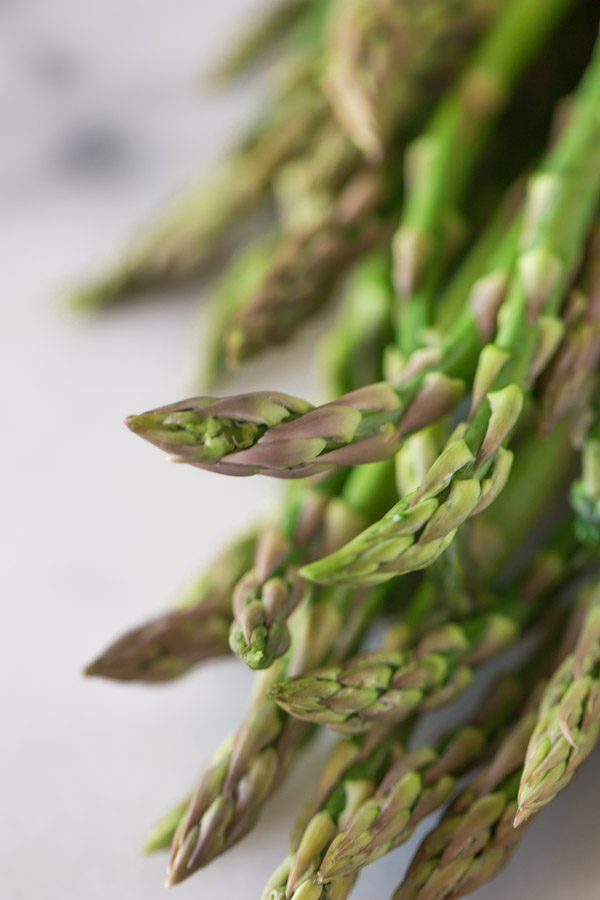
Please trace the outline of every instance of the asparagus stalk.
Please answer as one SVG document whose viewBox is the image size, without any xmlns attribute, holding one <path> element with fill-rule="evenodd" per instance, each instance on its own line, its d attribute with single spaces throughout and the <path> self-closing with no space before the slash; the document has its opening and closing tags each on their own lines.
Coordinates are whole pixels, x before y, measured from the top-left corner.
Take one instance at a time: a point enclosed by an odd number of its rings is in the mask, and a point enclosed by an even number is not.
<svg viewBox="0 0 600 900">
<path fill-rule="evenodd" d="M 287 341 L 300 326 L 317 312 L 331 295 L 342 274 L 354 262 L 381 242 L 386 230 L 386 216 L 392 194 L 381 171 L 357 171 L 332 202 L 325 215 L 313 217 L 306 226 L 302 224 L 284 233 L 263 281 L 232 318 L 229 328 L 224 337 L 226 357 L 229 367 L 233 369 L 266 348 Z"/>
<path fill-rule="evenodd" d="M 600 394 L 597 394 L 593 404 L 593 415 L 582 448 L 582 470 L 581 477 L 574 482 L 571 492 L 571 503 L 576 514 L 576 528 L 579 540 L 596 547 L 600 542 Z"/>
<path fill-rule="evenodd" d="M 591 235 L 582 272 L 567 301 L 563 316 L 566 326 L 565 337 L 540 385 L 540 430 L 544 433 L 549 433 L 559 419 L 570 409 L 581 406 L 582 397 L 589 396 L 594 387 L 596 370 L 600 354 L 600 224 L 596 223 Z"/>
<path fill-rule="evenodd" d="M 211 564 L 206 574 L 192 583 L 180 599 L 178 609 L 158 617 L 128 632 L 116 641 L 85 669 L 85 674 L 123 681 L 162 682 L 179 677 L 201 661 L 229 653 L 228 638 L 232 617 L 232 593 L 238 580 L 252 562 L 257 537 L 253 535 L 235 542 Z"/>
<path fill-rule="evenodd" d="M 453 700 L 472 683 L 474 667 L 500 652 L 519 637 L 538 612 L 548 595 L 562 583 L 569 569 L 568 558 L 571 539 L 560 534 L 557 555 L 540 554 L 518 584 L 496 600 L 489 610 L 464 621 L 452 622 L 425 634 L 414 649 L 406 651 L 372 651 L 359 654 L 343 666 L 330 666 L 290 678 L 272 687 L 270 694 L 281 707 L 299 719 L 325 725 L 344 734 L 356 734 L 370 729 L 379 723 L 399 722 L 412 713 L 436 708 Z M 563 540 L 568 548 L 561 547 Z"/>
<path fill-rule="evenodd" d="M 403 364 L 395 386 L 383 381 L 346 394 L 331 403 L 315 408 L 302 400 L 277 393 L 257 393 L 215 401 L 205 397 L 174 404 L 126 419 L 130 429 L 180 460 L 226 474 L 253 474 L 260 472 L 278 477 L 302 477 L 332 466 L 374 462 L 395 455 L 406 435 L 438 419 L 455 407 L 472 373 L 479 350 L 493 334 L 498 308 L 504 296 L 518 234 L 516 222 L 482 270 L 475 270 L 469 257 L 465 264 L 469 278 L 456 277 L 466 302 L 454 325 L 437 347 L 417 351 Z M 455 303 L 454 281 L 449 289 Z"/>
<path fill-rule="evenodd" d="M 379 252 L 371 255 L 357 265 L 345 285 L 341 307 L 333 328 L 324 338 L 319 349 L 319 355 L 325 369 L 328 382 L 331 386 L 330 396 L 340 396 L 364 385 L 378 382 L 383 377 L 382 360 L 384 349 L 391 338 L 391 310 L 393 297 L 389 272 L 389 264 L 385 254 Z"/>
<path fill-rule="evenodd" d="M 578 768 L 592 751 L 600 735 L 600 581 L 588 586 L 588 611 L 583 622 L 574 651 L 567 657 L 554 674 L 541 698 L 536 725 L 530 739 L 518 793 L 518 808 L 515 815 L 515 826 L 519 826 L 552 800 L 570 781 Z"/>
<path fill-rule="evenodd" d="M 503 445 L 518 421 L 531 385 L 555 350 L 562 333 L 562 324 L 555 318 L 579 262 L 600 194 L 600 121 L 597 112 L 600 102 L 600 51 L 598 47 L 579 88 L 570 123 L 540 172 L 531 181 L 521 237 L 520 251 L 494 343 L 483 349 L 474 382 L 471 415 L 457 430 L 415 494 L 404 498 L 380 521 L 335 554 L 302 569 L 303 576 L 321 583 L 373 584 L 398 574 L 426 565 L 447 548 L 460 524 L 489 505 L 504 486 L 513 456 Z"/>
<path fill-rule="evenodd" d="M 268 474 L 274 477 L 295 478 L 316 474 L 332 467 L 369 463 L 391 458 L 399 448 L 405 436 L 443 417 L 455 407 L 464 391 L 464 382 L 436 371 L 416 376 L 412 383 L 396 388 L 388 382 L 373 384 L 344 395 L 333 402 L 315 408 L 303 400 L 277 392 L 257 392 L 219 400 L 203 397 L 186 400 L 128 418 L 125 423 L 135 433 L 174 456 L 176 460 L 223 474 L 236 475 Z"/>
</svg>

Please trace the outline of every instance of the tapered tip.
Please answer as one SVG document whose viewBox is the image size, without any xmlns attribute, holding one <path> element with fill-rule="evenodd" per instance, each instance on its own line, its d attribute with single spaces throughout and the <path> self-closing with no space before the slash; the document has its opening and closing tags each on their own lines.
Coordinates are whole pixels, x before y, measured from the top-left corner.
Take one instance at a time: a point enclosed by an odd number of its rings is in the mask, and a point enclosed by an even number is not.
<svg viewBox="0 0 600 900">
<path fill-rule="evenodd" d="M 524 807 L 520 807 L 517 811 L 513 821 L 513 827 L 517 828 L 523 824 L 529 819 L 532 814 L 532 811 Z"/>
</svg>

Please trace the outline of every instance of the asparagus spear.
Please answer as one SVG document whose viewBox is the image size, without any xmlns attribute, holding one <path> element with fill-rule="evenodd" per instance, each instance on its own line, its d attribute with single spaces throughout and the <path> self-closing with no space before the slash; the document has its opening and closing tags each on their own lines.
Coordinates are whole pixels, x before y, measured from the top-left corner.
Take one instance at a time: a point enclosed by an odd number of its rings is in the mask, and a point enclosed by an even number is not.
<svg viewBox="0 0 600 900">
<path fill-rule="evenodd" d="M 518 233 L 516 222 L 482 269 L 474 268 L 469 257 L 465 264 L 468 277 L 459 272 L 456 279 L 466 303 L 439 347 L 416 351 L 402 366 L 401 373 L 395 379 L 397 387 L 383 381 L 345 395 L 316 409 L 304 401 L 286 395 L 262 392 L 214 402 L 212 398 L 196 398 L 126 419 L 129 427 L 148 441 L 192 464 L 229 474 L 252 474 L 259 472 L 286 477 L 303 477 L 330 466 L 372 462 L 392 456 L 400 447 L 407 431 L 417 430 L 444 415 L 456 405 L 473 370 L 478 351 L 493 333 L 498 308 L 504 296 Z M 453 305 L 458 294 L 452 282 L 449 291 Z"/>
<path fill-rule="evenodd" d="M 257 537 L 253 535 L 235 542 L 211 564 L 206 574 L 192 583 L 180 599 L 178 608 L 128 632 L 116 641 L 85 669 L 85 674 L 124 681 L 161 682 L 179 677 L 201 661 L 228 653 L 228 636 L 232 618 L 232 595 L 235 584 L 251 563 Z"/>
<path fill-rule="evenodd" d="M 372 776 L 379 770 L 382 754 L 389 755 L 390 743 L 404 745 L 414 723 L 409 718 L 398 728 L 382 725 L 365 734 L 352 736 L 335 747 L 324 769 L 316 795 L 300 817 L 292 833 L 290 854 L 273 875 L 263 893 L 263 900 L 279 900 L 284 897 L 299 898 L 307 894 L 316 898 L 345 897 L 353 884 L 355 872 L 322 886 L 319 893 L 314 883 L 315 874 L 319 869 L 319 881 L 326 880 L 320 877 L 339 839 L 333 835 L 336 829 L 345 833 L 370 804 L 368 799 L 378 787 Z M 425 767 L 437 781 L 434 789 L 423 788 L 427 796 L 414 805 L 413 817 L 425 815 L 427 808 L 445 799 L 453 777 L 464 767 L 475 763 L 492 745 L 494 735 L 498 735 L 521 705 L 532 681 L 547 657 L 547 646 L 516 676 L 503 676 L 488 694 L 479 711 L 464 729 L 455 729 L 442 741 L 439 761 L 434 763 L 425 750 L 409 755 L 406 765 L 410 769 L 410 760 Z M 430 622 L 451 611 L 455 601 L 447 595 L 453 588 L 463 592 L 467 586 L 458 585 L 456 567 L 450 554 L 429 569 L 419 589 L 399 618 L 405 626 L 402 643 L 403 647 L 411 646 L 432 627 Z M 530 582 L 537 581 L 538 587 L 557 578 L 557 566 L 562 569 L 564 562 L 547 556 L 540 559 L 530 574 Z M 399 761 L 385 778 L 386 797 L 393 783 L 392 772 L 404 767 L 399 745 Z M 390 642 L 396 642 L 397 630 L 395 622 L 391 627 Z M 462 581 L 468 573 L 462 569 L 459 577 Z M 488 577 L 492 577 L 492 567 L 488 567 Z M 384 789 L 382 785 L 377 792 L 377 797 Z M 482 603 L 481 598 L 470 603 Z"/>
<path fill-rule="evenodd" d="M 600 735 L 600 581 L 588 586 L 588 609 L 574 650 L 557 669 L 541 698 L 536 725 L 530 738 L 518 795 L 518 808 L 515 815 L 515 826 L 520 825 L 553 799 L 570 781 L 578 768 L 592 751 Z"/>
<path fill-rule="evenodd" d="M 361 733 L 382 722 L 397 722 L 415 712 L 436 708 L 454 699 L 472 683 L 474 667 L 502 650 L 517 639 L 539 611 L 547 596 L 561 584 L 569 568 L 567 562 L 569 551 L 562 548 L 557 557 L 542 553 L 519 583 L 495 601 L 489 610 L 463 622 L 452 622 L 425 634 L 413 650 L 405 651 L 372 651 L 359 654 L 343 666 L 331 666 L 295 676 L 271 687 L 270 694 L 283 709 L 302 720 L 325 725 L 345 734 Z M 569 549 L 572 545 L 570 536 L 560 534 L 559 545 L 564 541 Z"/>
<path fill-rule="evenodd" d="M 457 430 L 416 493 L 403 499 L 380 521 L 335 554 L 301 570 L 304 577 L 323 583 L 372 584 L 429 563 L 447 547 L 461 523 L 490 504 L 505 482 L 512 456 L 503 446 L 520 417 L 530 386 L 554 351 L 563 329 L 556 317 L 570 281 L 578 266 L 600 194 L 600 121 L 597 112 L 600 102 L 600 47 L 596 49 L 576 98 L 571 120 L 542 170 L 531 180 L 521 239 L 521 248 L 494 343 L 483 349 L 474 382 L 471 416 Z M 413 522 L 422 514 L 418 538 Z"/>
<path fill-rule="evenodd" d="M 387 382 L 373 384 L 344 395 L 333 402 L 316 407 L 298 398 L 277 392 L 259 392 L 218 400 L 201 396 L 127 418 L 126 424 L 135 433 L 184 462 L 224 474 L 251 475 L 259 472 L 283 478 L 306 477 L 339 465 L 354 465 L 390 459 L 399 448 L 405 436 L 444 416 L 455 407 L 464 390 L 463 382 L 438 371 L 416 376 L 412 383 L 396 388 Z"/>
<path fill-rule="evenodd" d="M 518 806 L 517 798 L 528 748 L 536 723 L 540 698 L 550 689 L 540 682 L 534 689 L 521 717 L 497 750 L 489 766 L 463 790 L 446 811 L 439 825 L 426 836 L 412 860 L 402 883 L 393 896 L 393 900 L 457 900 L 486 883 L 498 873 L 509 860 L 521 839 L 528 822 L 522 820 L 514 822 Z M 559 652 L 559 657 L 568 651 L 571 636 L 568 630 Z"/>
</svg>

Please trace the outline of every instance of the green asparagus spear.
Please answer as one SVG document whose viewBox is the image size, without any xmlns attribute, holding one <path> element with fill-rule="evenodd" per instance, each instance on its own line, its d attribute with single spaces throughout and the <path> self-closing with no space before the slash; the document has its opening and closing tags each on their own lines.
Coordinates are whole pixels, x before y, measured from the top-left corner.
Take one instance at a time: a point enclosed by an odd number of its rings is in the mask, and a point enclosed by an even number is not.
<svg viewBox="0 0 600 900">
<path fill-rule="evenodd" d="M 232 592 L 238 580 L 252 562 L 257 537 L 253 535 L 235 542 L 211 564 L 206 574 L 193 582 L 179 600 L 178 608 L 126 633 L 114 643 L 86 668 L 85 674 L 124 681 L 161 682 L 179 677 L 201 661 L 228 653 L 228 636 L 232 618 Z"/>
<path fill-rule="evenodd" d="M 588 609 L 573 653 L 566 657 L 551 679 L 540 701 L 537 721 L 529 743 L 518 795 L 518 809 L 515 816 L 515 826 L 519 825 L 552 800 L 570 781 L 578 768 L 592 751 L 600 735 L 600 582 L 589 586 Z"/>
</svg>

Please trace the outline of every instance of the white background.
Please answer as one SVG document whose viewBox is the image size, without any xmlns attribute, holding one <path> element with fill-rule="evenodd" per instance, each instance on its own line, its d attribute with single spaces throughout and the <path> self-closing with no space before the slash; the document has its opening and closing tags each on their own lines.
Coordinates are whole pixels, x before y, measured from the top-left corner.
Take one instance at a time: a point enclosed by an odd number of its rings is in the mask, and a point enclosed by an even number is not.
<svg viewBox="0 0 600 900">
<path fill-rule="evenodd" d="M 277 485 L 261 479 L 235 480 L 166 464 L 160 454 L 128 433 L 121 423 L 125 414 L 178 399 L 188 392 L 194 357 L 201 352 L 203 321 L 194 292 L 84 320 L 64 310 L 64 288 L 109 258 L 135 226 L 173 190 L 216 157 L 259 101 L 257 86 L 247 86 L 230 95 L 210 93 L 197 79 L 261 0 L 168 0 L 107 0 L 89 4 L 76 0 L 5 0 L 0 3 L 0 207 L 0 446 L 2 627 L 0 657 L 0 896 L 15 900 L 151 900 L 162 896 L 163 858 L 143 859 L 138 849 L 149 824 L 190 788 L 213 749 L 240 719 L 252 676 L 236 662 L 218 662 L 169 687 L 149 688 L 84 681 L 80 667 L 124 629 L 165 608 L 181 586 L 225 540 L 270 503 Z M 500 880 L 480 892 L 481 900 L 594 898 L 600 896 L 598 753 L 572 785 L 533 826 L 517 858 Z M 178 897 L 258 898 L 266 877 L 284 853 L 288 826 L 325 751 L 318 745 L 293 772 L 250 838 L 176 890 Z M 244 377 L 244 387 L 276 387 L 315 399 L 319 384 L 305 370 L 315 331 L 289 352 L 266 360 Z M 355 893 L 357 900 L 389 897 L 411 852 L 403 848 L 365 873 Z"/>
</svg>

